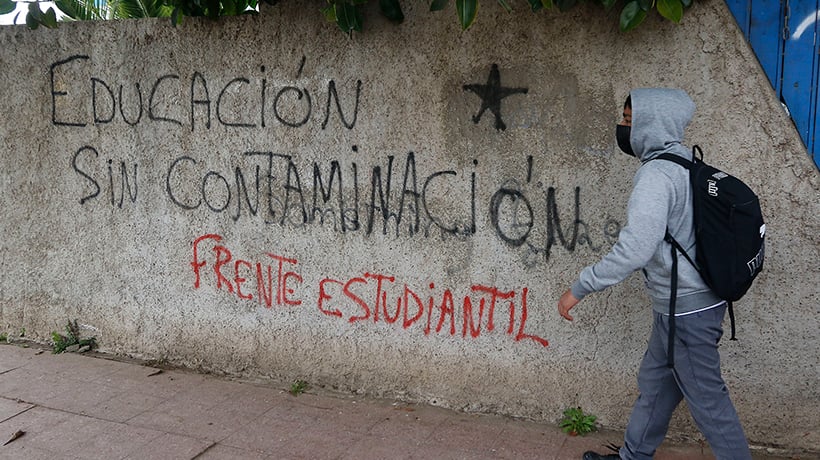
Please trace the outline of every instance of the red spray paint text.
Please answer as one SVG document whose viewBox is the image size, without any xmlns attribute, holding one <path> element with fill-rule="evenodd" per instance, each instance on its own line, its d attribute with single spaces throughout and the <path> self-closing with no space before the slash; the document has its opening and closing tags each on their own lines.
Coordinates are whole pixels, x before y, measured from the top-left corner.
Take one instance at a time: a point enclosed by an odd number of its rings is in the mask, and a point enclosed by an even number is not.
<svg viewBox="0 0 820 460">
<path fill-rule="evenodd" d="M 437 292 L 435 283 L 429 283 L 430 293 L 423 299 L 418 290 L 396 281 L 396 277 L 383 274 L 366 273 L 344 280 L 325 278 L 318 283 L 318 310 L 325 315 L 350 322 L 397 323 L 404 329 L 415 327 L 423 330 L 425 337 L 431 333 L 476 338 L 485 330 L 489 333 L 496 329 L 496 311 L 506 308 L 507 318 L 502 319 L 507 327 L 505 332 L 516 341 L 530 340 L 544 347 L 548 346 L 548 340 L 525 332 L 528 310 L 528 288 L 524 287 L 519 291 L 477 284 L 471 286 L 468 294 L 457 297 L 450 288 Z M 296 298 L 296 289 L 303 284 L 303 278 L 296 270 L 298 260 L 266 252 L 268 260 L 252 262 L 234 257 L 228 248 L 220 244 L 222 237 L 216 234 L 205 234 L 194 240 L 191 266 L 194 273 L 194 288 L 199 289 L 204 280 L 209 280 L 217 288 L 248 301 L 255 299 L 267 308 L 278 306 L 300 306 L 303 300 Z M 256 283 L 255 295 L 243 285 Z M 202 248 L 207 243 L 211 245 L 211 258 Z"/>
<path fill-rule="evenodd" d="M 345 319 L 351 323 L 362 321 L 398 323 L 406 330 L 418 324 L 425 335 L 443 333 L 475 338 L 481 335 L 483 326 L 489 332 L 495 329 L 495 313 L 497 308 L 508 307 L 509 317 L 506 333 L 518 341 L 528 339 L 547 347 L 548 341 L 538 336 L 524 333 L 528 314 L 527 303 L 528 290 L 525 286 L 520 292 L 502 290 L 496 287 L 480 285 L 472 285 L 469 293 L 461 298 L 460 312 L 453 293 L 449 288 L 439 295 L 430 294 L 424 302 L 420 295 L 406 284 L 401 287 L 393 276 L 366 273 L 361 277 L 356 277 L 343 281 L 327 278 L 320 281 L 319 286 L 318 308 L 324 315 Z M 430 283 L 430 290 L 435 289 L 435 283 Z"/>
<path fill-rule="evenodd" d="M 265 254 L 276 264 L 275 270 L 270 261 L 252 263 L 242 259 L 234 259 L 230 250 L 224 246 L 217 244 L 212 247 L 214 257 L 210 273 L 217 289 L 224 289 L 242 299 L 251 300 L 255 297 L 253 293 L 243 291 L 243 285 L 249 280 L 245 277 L 255 275 L 256 285 L 256 299 L 267 308 L 272 308 L 274 301 L 277 306 L 297 306 L 302 304 L 301 300 L 292 298 L 295 292 L 294 284 L 302 284 L 304 278 L 298 273 L 290 270 L 297 264 L 297 260 L 270 253 Z M 207 240 L 211 240 L 215 243 L 219 243 L 223 238 L 216 234 L 205 234 L 196 239 L 193 244 L 193 259 L 191 263 L 195 276 L 194 288 L 199 288 L 203 277 L 203 270 L 208 263 L 208 259 L 203 259 L 200 253 L 200 244 Z M 272 274 L 276 272 L 275 284 L 276 286 L 275 299 L 273 293 L 274 279 Z"/>
</svg>

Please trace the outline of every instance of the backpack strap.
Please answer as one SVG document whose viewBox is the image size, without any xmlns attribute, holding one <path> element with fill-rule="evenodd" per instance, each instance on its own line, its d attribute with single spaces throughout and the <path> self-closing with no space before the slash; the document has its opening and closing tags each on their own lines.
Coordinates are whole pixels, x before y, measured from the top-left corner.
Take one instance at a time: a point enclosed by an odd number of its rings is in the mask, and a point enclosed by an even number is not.
<svg viewBox="0 0 820 460">
<path fill-rule="evenodd" d="M 684 255 L 687 261 L 700 273 L 702 272 L 695 262 L 689 255 L 686 250 L 682 248 L 682 247 L 670 234 L 667 229 L 666 236 L 665 234 L 664 240 L 669 243 L 679 252 Z"/>
<path fill-rule="evenodd" d="M 679 245 L 670 234 L 667 229 L 664 240 L 671 243 L 672 267 L 669 313 L 668 334 L 667 357 L 668 358 L 667 367 L 674 368 L 674 347 L 675 325 L 675 315 L 677 295 L 678 268 L 677 261 L 677 253 Z"/>
<path fill-rule="evenodd" d="M 691 161 L 671 153 L 663 153 L 652 159 L 663 159 L 674 162 L 688 169 L 691 169 L 691 166 L 695 163 L 699 163 L 703 162 L 703 153 L 701 149 L 698 145 L 694 145 L 692 149 L 692 159 Z"/>
<path fill-rule="evenodd" d="M 663 153 L 652 159 L 661 159 L 671 161 L 680 165 L 689 170 L 693 164 L 693 162 L 674 154 L 668 153 Z M 697 158 L 694 155 L 693 153 L 693 158 Z"/>
</svg>

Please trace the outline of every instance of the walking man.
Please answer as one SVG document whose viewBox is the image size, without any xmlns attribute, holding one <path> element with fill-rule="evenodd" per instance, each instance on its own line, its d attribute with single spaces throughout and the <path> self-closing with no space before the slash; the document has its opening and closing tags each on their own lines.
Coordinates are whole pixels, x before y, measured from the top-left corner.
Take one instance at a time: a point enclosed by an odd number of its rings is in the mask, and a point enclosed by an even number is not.
<svg viewBox="0 0 820 460">
<path fill-rule="evenodd" d="M 664 239 L 667 230 L 694 260 L 695 250 L 691 189 L 687 170 L 671 161 L 649 161 L 665 152 L 691 160 L 691 151 L 682 144 L 684 132 L 694 113 L 695 105 L 685 91 L 676 89 L 636 89 L 631 92 L 624 106 L 623 119 L 616 128 L 616 136 L 620 150 L 639 159 L 642 164 L 633 178 L 633 189 L 627 206 L 627 224 L 621 231 L 617 242 L 599 262 L 582 270 L 578 278 L 559 300 L 558 309 L 561 316 L 572 322 L 570 311 L 588 294 L 603 290 L 624 280 L 634 271 L 642 270 L 651 302 L 654 320 L 650 339 L 638 373 L 639 395 L 629 420 L 619 454 L 601 455 L 594 452 L 584 453 L 584 460 L 611 459 L 639 460 L 652 459 L 666 434 L 673 411 L 684 398 L 696 423 L 718 460 L 751 460 L 746 438 L 722 377 L 718 350 L 726 304 L 709 289 L 695 268 L 682 257 L 678 264 L 678 282 L 674 331 L 674 366 L 669 368 L 668 347 L 672 257 L 669 244 Z"/>
</svg>

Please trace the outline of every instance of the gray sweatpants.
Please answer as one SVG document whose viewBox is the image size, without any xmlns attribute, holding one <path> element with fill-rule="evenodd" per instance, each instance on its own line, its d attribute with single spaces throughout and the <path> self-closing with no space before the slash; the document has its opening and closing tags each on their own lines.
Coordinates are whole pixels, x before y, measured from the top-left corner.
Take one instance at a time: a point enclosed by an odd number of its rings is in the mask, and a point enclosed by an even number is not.
<svg viewBox="0 0 820 460">
<path fill-rule="evenodd" d="M 668 316 L 653 312 L 654 322 L 650 340 L 638 374 L 639 397 L 635 403 L 625 434 L 624 446 L 620 450 L 620 458 L 628 460 L 652 459 L 655 451 L 665 437 L 673 411 L 684 397 L 693 418 L 718 460 L 751 460 L 748 444 L 726 386 L 721 376 L 718 343 L 723 333 L 721 324 L 724 317 L 726 308 L 725 304 L 702 312 L 676 317 L 674 357 L 674 369 L 667 368 Z"/>
</svg>

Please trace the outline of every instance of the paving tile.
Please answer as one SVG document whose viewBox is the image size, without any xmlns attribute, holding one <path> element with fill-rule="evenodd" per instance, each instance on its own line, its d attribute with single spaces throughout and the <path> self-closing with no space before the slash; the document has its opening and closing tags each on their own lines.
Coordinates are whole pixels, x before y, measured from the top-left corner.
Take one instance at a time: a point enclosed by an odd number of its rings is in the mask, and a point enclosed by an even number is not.
<svg viewBox="0 0 820 460">
<path fill-rule="evenodd" d="M 239 386 L 229 393 L 227 398 L 212 407 L 206 409 L 205 413 L 214 413 L 229 416 L 238 416 L 248 418 L 255 418 L 263 414 L 282 403 L 283 396 L 277 395 L 273 389 L 264 389 L 253 387 L 247 388 L 244 386 Z"/>
<path fill-rule="evenodd" d="M 121 392 L 106 400 L 89 405 L 83 412 L 88 415 L 105 420 L 120 422 L 126 422 L 143 413 L 155 408 L 167 400 L 160 398 L 151 396 L 140 393 Z"/>
<path fill-rule="evenodd" d="M 49 409 L 37 406 L 32 407 L 32 408 L 0 422 L 0 433 L 12 433 L 19 430 L 25 431 L 27 433 L 25 437 L 20 439 L 29 440 L 37 433 L 41 433 L 49 430 L 54 426 L 69 420 L 78 419 L 83 419 L 83 417 L 77 415 Z"/>
<path fill-rule="evenodd" d="M 29 403 L 40 404 L 54 396 L 60 391 L 54 383 L 54 377 L 39 370 L 24 367 L 15 369 L 0 375 L 0 394 L 7 396 L 13 395 L 15 398 Z"/>
<path fill-rule="evenodd" d="M 163 409 L 162 404 L 154 409 L 142 413 L 125 422 L 126 424 L 139 427 L 157 430 L 180 435 L 186 435 L 185 431 L 191 431 L 185 428 L 185 424 L 195 419 L 196 414 L 187 414 L 171 413 Z M 204 436 L 195 436 L 204 439 L 209 439 Z"/>
<path fill-rule="evenodd" d="M 322 432 L 305 429 L 293 430 L 291 437 L 275 452 L 284 458 L 336 459 L 347 453 L 353 445 L 361 439 L 362 434 L 342 431 Z"/>
<path fill-rule="evenodd" d="M 256 419 L 241 413 L 221 413 L 213 411 L 207 411 L 194 420 L 188 421 L 182 431 L 182 434 L 198 437 L 215 441 L 220 441 L 246 426 L 253 423 Z"/>
<path fill-rule="evenodd" d="M 36 366 L 40 370 L 46 371 L 50 374 L 58 376 L 61 379 L 81 380 L 87 382 L 95 381 L 125 368 L 125 364 L 116 361 L 103 359 L 96 359 L 82 354 L 72 353 L 66 353 L 54 354 L 47 351 L 39 355 L 36 355 L 33 360 L 29 361 L 28 367 Z"/>
<path fill-rule="evenodd" d="M 205 399 L 183 399 L 178 397 L 174 397 L 165 400 L 151 410 L 157 412 L 162 411 L 177 416 L 185 418 L 196 416 L 218 405 L 213 401 Z"/>
<path fill-rule="evenodd" d="M 130 425 L 159 430 L 216 442 L 226 438 L 244 426 L 253 422 L 255 418 L 247 413 L 231 410 L 224 406 L 213 405 L 213 401 L 206 401 L 195 399 L 181 399 L 175 398 L 161 403 L 152 408 L 133 417 L 126 422 Z"/>
<path fill-rule="evenodd" d="M 47 417 L 54 417 L 61 421 L 44 426 L 31 427 L 35 432 L 20 428 L 28 433 L 20 440 L 34 447 L 54 452 L 70 452 L 80 445 L 91 442 L 100 429 L 94 424 L 99 422 L 88 417 L 53 410 L 48 412 Z M 14 421 L 16 417 L 10 420 Z"/>
<path fill-rule="evenodd" d="M 125 391 L 142 394 L 165 399 L 175 396 L 195 385 L 199 384 L 204 380 L 203 376 L 189 374 L 172 371 L 165 371 L 156 368 L 139 365 L 132 365 L 116 371 L 98 379 L 94 383 L 101 383 L 119 388 Z"/>
<path fill-rule="evenodd" d="M 270 455 L 258 450 L 244 449 L 218 444 L 211 447 L 201 454 L 196 457 L 196 460 L 257 460 L 270 458 Z"/>
<path fill-rule="evenodd" d="M 0 363 L 0 376 L 12 370 L 17 369 L 25 366 L 21 366 L 14 364 L 10 364 Z"/>
<path fill-rule="evenodd" d="M 6 446 L 0 446 L 0 458 L 9 459 L 42 460 L 52 460 L 56 459 L 65 460 L 78 460 L 77 457 L 72 456 L 62 453 L 49 451 L 35 447 L 24 445 L 20 445 L 13 443 Z"/>
<path fill-rule="evenodd" d="M 321 400 L 311 400 L 300 396 L 297 404 L 290 413 L 298 418 L 301 425 L 310 430 L 326 432 L 339 431 L 347 431 L 365 434 L 370 433 L 373 427 L 381 423 L 391 415 L 392 411 L 388 408 L 375 407 L 368 404 L 356 404 L 352 402 L 339 402 L 335 404 Z"/>
<path fill-rule="evenodd" d="M 435 429 L 430 439 L 434 443 L 445 446 L 448 450 L 473 452 L 484 455 L 488 455 L 494 451 L 509 420 L 499 417 L 493 417 L 477 415 L 471 416 L 460 415 L 444 422 Z"/>
<path fill-rule="evenodd" d="M 557 459 L 561 447 L 568 436 L 551 426 L 512 420 L 503 432 L 494 448 L 498 457 L 502 459 L 515 459 L 538 458 L 544 460 Z"/>
<path fill-rule="evenodd" d="M 402 434 L 397 432 L 395 436 L 389 437 L 363 436 L 353 444 L 349 448 L 339 459 L 343 460 L 378 459 L 409 459 L 427 445 L 423 441 L 406 438 Z"/>
<path fill-rule="evenodd" d="M 127 455 L 123 460 L 142 460 L 146 459 L 157 460 L 169 460 L 192 459 L 212 445 L 210 441 L 167 433 Z"/>
<path fill-rule="evenodd" d="M 46 398 L 38 403 L 42 406 L 66 411 L 83 415 L 87 414 L 91 408 L 98 406 L 100 403 L 121 395 L 123 391 L 119 389 L 99 384 L 90 384 L 74 380 L 61 380 L 51 397 Z"/>
<path fill-rule="evenodd" d="M 296 398 L 292 398 L 290 401 L 286 400 L 281 403 L 285 405 L 285 410 L 281 410 L 278 406 L 274 412 L 280 419 L 308 424 L 324 417 L 332 416 L 334 411 L 338 412 L 338 408 L 328 405 L 320 406 L 305 400 L 303 395 Z"/>
<path fill-rule="evenodd" d="M 4 421 L 34 407 L 32 404 L 23 403 L 15 400 L 11 400 L 4 398 L 0 397 L 0 422 Z"/>
<path fill-rule="evenodd" d="M 432 421 L 428 419 L 423 419 L 412 413 L 395 411 L 386 415 L 367 431 L 368 433 L 375 436 L 392 436 L 396 433 L 402 433 L 403 437 L 413 440 L 422 441 L 430 438 L 442 421 L 438 420 Z"/>
<path fill-rule="evenodd" d="M 299 424 L 291 419 L 282 419 L 280 414 L 290 409 L 289 407 L 278 407 L 261 415 L 255 420 L 242 426 L 220 442 L 227 446 L 238 447 L 255 446 L 266 453 L 276 453 L 302 428 Z"/>
<path fill-rule="evenodd" d="M 440 418 L 420 416 L 415 413 L 402 411 L 395 411 L 373 426 L 368 432 L 370 435 L 385 438 L 398 437 L 404 441 L 416 443 L 422 443 L 430 439 L 444 420 Z"/>
<path fill-rule="evenodd" d="M 584 436 L 570 436 L 560 431 L 556 431 L 563 437 L 563 443 L 559 446 L 555 446 L 560 448 L 556 459 L 561 460 L 580 459 L 584 452 L 591 450 L 603 454 L 615 453 L 605 446 L 612 444 L 620 446 L 623 441 L 622 434 L 610 431 L 600 431 L 591 433 Z"/>
<path fill-rule="evenodd" d="M 9 370 L 21 367 L 25 367 L 36 355 L 39 350 L 24 348 L 16 345 L 3 343 L 0 347 L 2 347 L 2 353 L 0 353 L 0 374 L 7 372 Z"/>
<path fill-rule="evenodd" d="M 80 422 L 88 420 L 81 416 L 35 406 L 27 411 L 18 414 L 0 423 L 0 438 L 4 438 L 0 443 L 6 442 L 12 434 L 18 431 L 22 431 L 26 434 L 10 444 L 15 450 L 26 448 L 37 449 L 59 453 L 62 449 L 50 450 L 49 447 L 60 447 L 49 444 L 47 436 L 59 425 L 70 421 Z M 0 453 L 6 451 L 0 449 Z"/>
<path fill-rule="evenodd" d="M 409 458 L 415 460 L 428 460 L 432 459 L 441 460 L 488 460 L 497 458 L 494 452 L 479 453 L 473 451 L 467 452 L 463 451 L 453 450 L 444 445 L 434 444 L 428 444 L 417 451 Z"/>
<path fill-rule="evenodd" d="M 187 386 L 180 392 L 174 395 L 175 399 L 182 400 L 207 401 L 212 405 L 216 405 L 230 398 L 234 392 L 244 388 L 245 385 L 237 382 L 223 381 L 212 378 L 208 379 L 204 379 Z M 179 374 L 185 378 L 184 374 Z"/>
<path fill-rule="evenodd" d="M 113 422 L 95 420 L 81 428 L 89 438 L 65 445 L 63 452 L 88 460 L 95 459 L 104 460 L 119 459 L 131 453 L 140 451 L 142 447 L 166 434 L 162 432 L 135 427 Z"/>
</svg>

